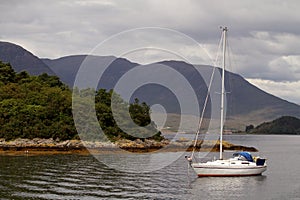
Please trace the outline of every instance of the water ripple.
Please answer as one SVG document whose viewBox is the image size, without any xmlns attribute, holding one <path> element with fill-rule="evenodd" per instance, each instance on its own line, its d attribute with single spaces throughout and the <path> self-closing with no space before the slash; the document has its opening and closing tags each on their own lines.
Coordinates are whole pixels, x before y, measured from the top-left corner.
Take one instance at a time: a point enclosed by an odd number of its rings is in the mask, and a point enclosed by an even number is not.
<svg viewBox="0 0 300 200">
<path fill-rule="evenodd" d="M 1 162 L 1 172 L 0 176 L 1 180 L 0 187 L 0 191 L 3 199 L 82 199 L 172 199 L 181 199 L 177 196 L 179 192 L 178 181 L 183 181 L 177 177 L 178 172 L 171 172 L 167 169 L 160 171 L 149 173 L 136 174 L 117 171 L 109 168 L 99 162 L 90 156 L 72 155 L 51 155 L 53 156 L 11 157 L 0 157 L 2 159 L 10 162 Z"/>
</svg>

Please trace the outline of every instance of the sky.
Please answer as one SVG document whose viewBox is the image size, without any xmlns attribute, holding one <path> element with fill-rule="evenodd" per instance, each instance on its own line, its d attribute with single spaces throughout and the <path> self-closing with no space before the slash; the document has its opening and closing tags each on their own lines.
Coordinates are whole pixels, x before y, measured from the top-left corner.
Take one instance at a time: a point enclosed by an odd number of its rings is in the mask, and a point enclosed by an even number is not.
<svg viewBox="0 0 300 200">
<path fill-rule="evenodd" d="M 171 1 L 165 0 L 105 0 L 101 1 L 91 0 L 62 0 L 58 1 L 20 0 L 0 1 L 0 40 L 12 42 L 22 46 L 37 56 L 43 58 L 57 58 L 68 55 L 81 54 L 89 54 L 103 43 L 109 44 L 102 53 L 121 55 L 137 62 L 144 63 L 165 59 L 181 58 L 181 53 L 188 56 L 188 60 L 194 64 L 205 64 L 195 57 L 203 56 L 194 45 L 198 43 L 212 59 L 216 57 L 221 31 L 218 27 L 226 25 L 229 29 L 228 34 L 231 56 L 230 71 L 241 75 L 254 85 L 270 93 L 294 103 L 300 104 L 300 11 L 300 1 L 294 0 L 285 1 L 279 0 L 247 0 L 243 1 L 237 0 L 225 1 L 207 0 L 187 0 L 183 1 L 175 0 Z M 133 43 L 143 44 L 145 47 L 150 46 L 154 48 L 135 51 Z M 159 31 L 154 33 L 145 29 L 148 34 L 138 32 L 145 27 L 157 27 Z M 164 48 L 171 48 L 167 52 L 154 46 L 162 43 Z M 180 48 L 178 55 L 174 52 Z M 128 52 L 120 52 L 121 49 Z"/>
</svg>

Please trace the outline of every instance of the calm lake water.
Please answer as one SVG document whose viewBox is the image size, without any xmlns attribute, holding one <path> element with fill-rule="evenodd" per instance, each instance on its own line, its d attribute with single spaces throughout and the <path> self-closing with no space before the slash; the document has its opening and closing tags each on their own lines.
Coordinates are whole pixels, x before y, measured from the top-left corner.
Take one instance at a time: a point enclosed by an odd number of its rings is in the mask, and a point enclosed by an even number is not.
<svg viewBox="0 0 300 200">
<path fill-rule="evenodd" d="M 203 178 L 199 178 L 193 173 L 192 169 L 188 169 L 187 164 L 183 156 L 169 166 L 160 170 L 149 173 L 127 173 L 118 171 L 110 168 L 100 162 L 92 156 L 74 155 L 51 155 L 29 156 L 0 156 L 0 199 L 86 199 L 90 200 L 97 199 L 197 199 L 274 199 L 282 200 L 287 199 L 300 199 L 300 136 L 262 135 L 226 135 L 225 139 L 233 143 L 254 146 L 260 150 L 260 154 L 268 158 L 268 169 L 263 176 L 249 177 Z M 167 157 L 175 153 L 163 153 Z"/>
</svg>

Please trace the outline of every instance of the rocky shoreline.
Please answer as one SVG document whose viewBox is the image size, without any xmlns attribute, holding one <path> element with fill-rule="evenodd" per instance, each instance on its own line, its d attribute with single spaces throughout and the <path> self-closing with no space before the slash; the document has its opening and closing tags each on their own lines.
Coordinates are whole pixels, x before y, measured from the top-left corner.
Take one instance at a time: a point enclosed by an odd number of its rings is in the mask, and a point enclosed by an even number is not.
<svg viewBox="0 0 300 200">
<path fill-rule="evenodd" d="M 164 140 L 160 142 L 145 139 L 144 141 L 138 139 L 134 141 L 126 140 L 120 140 L 114 143 L 106 142 L 95 142 L 76 140 L 56 141 L 51 138 L 49 139 L 42 139 L 38 138 L 30 139 L 19 139 L 21 138 L 11 141 L 5 141 L 4 139 L 0 139 L 0 154 L 13 154 L 11 155 L 20 154 L 71 154 L 75 153 L 86 154 L 92 153 L 123 152 L 135 152 L 140 153 L 158 151 L 172 152 L 181 151 L 192 151 L 194 142 L 186 140 L 180 140 L 174 141 Z M 198 141 L 196 145 L 196 151 L 219 151 L 219 141 Z M 223 144 L 223 149 L 226 150 L 249 151 L 253 152 L 258 151 L 256 148 L 239 145 L 237 145 L 224 141 Z"/>
</svg>

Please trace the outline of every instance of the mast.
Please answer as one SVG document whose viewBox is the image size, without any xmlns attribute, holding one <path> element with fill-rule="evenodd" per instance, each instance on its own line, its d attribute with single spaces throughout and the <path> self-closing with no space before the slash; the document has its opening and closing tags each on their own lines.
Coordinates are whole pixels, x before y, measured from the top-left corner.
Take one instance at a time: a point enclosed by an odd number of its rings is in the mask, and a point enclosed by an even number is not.
<svg viewBox="0 0 300 200">
<path fill-rule="evenodd" d="M 222 70 L 222 74 L 221 97 L 221 111 L 220 128 L 220 160 L 224 159 L 223 158 L 223 147 L 222 143 L 223 141 L 223 137 L 224 119 L 224 107 L 225 89 L 225 63 L 226 45 L 226 39 L 227 27 L 223 27 L 225 28 L 222 28 L 223 34 L 223 53 Z"/>
</svg>

